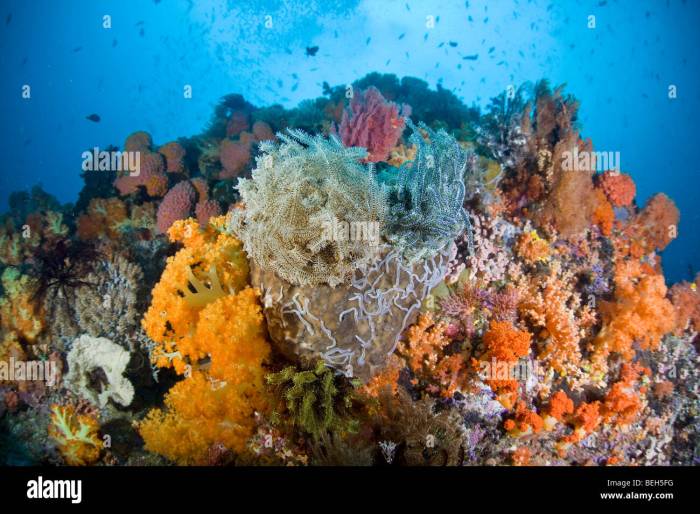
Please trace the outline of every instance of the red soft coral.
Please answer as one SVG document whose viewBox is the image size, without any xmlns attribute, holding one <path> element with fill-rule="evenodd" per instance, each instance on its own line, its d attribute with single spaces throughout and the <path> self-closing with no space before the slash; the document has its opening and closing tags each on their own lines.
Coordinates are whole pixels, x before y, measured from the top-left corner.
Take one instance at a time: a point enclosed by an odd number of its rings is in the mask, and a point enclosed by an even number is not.
<svg viewBox="0 0 700 514">
<path fill-rule="evenodd" d="M 627 206 L 631 204 L 636 194 L 636 187 L 634 181 L 629 175 L 613 171 L 608 171 L 598 176 L 598 183 L 604 192 L 611 204 L 615 207 L 620 207 Z"/>
<path fill-rule="evenodd" d="M 387 102 L 376 87 L 370 87 L 364 91 L 356 92 L 348 108 L 343 113 L 339 131 L 343 144 L 349 147 L 353 146 L 366 148 L 368 152 L 367 162 L 374 162 L 386 161 L 391 151 L 396 145 L 403 131 L 405 124 L 404 116 L 410 115 L 410 107 L 404 105 L 399 114 L 399 108 L 394 102 Z"/>
</svg>

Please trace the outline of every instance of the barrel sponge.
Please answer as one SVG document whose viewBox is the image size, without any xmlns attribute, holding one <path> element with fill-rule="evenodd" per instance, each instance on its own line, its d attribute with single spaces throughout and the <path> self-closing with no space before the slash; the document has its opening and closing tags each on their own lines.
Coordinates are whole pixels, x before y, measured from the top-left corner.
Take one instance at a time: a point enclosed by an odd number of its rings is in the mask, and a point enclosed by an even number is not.
<svg viewBox="0 0 700 514">
<path fill-rule="evenodd" d="M 241 179 L 237 187 L 246 209 L 231 211 L 229 228 L 244 244 L 244 249 L 252 260 L 265 270 L 274 271 L 283 279 L 295 285 L 313 285 L 326 283 L 333 287 L 348 280 L 355 268 L 376 258 L 378 246 L 362 237 L 334 237 L 327 228 L 331 226 L 351 226 L 358 222 L 367 227 L 382 227 L 386 215 L 387 205 L 384 193 L 370 171 L 358 161 L 366 156 L 366 150 L 359 148 L 345 148 L 336 137 L 310 136 L 299 130 L 291 130 L 284 134 L 277 134 L 282 143 L 267 141 L 260 143 L 261 154 L 256 160 L 256 166 L 251 179 Z"/>
<path fill-rule="evenodd" d="M 85 334 L 78 337 L 73 343 L 72 347 L 67 356 L 69 370 L 64 379 L 67 388 L 82 397 L 93 402 L 101 407 L 105 407 L 110 399 L 123 406 L 129 406 L 135 393 L 132 383 L 123 375 L 130 360 L 130 353 L 107 338 L 93 337 Z M 99 370 L 103 371 L 103 379 L 107 382 L 101 384 L 101 390 L 95 390 L 91 385 L 91 377 Z"/>
</svg>

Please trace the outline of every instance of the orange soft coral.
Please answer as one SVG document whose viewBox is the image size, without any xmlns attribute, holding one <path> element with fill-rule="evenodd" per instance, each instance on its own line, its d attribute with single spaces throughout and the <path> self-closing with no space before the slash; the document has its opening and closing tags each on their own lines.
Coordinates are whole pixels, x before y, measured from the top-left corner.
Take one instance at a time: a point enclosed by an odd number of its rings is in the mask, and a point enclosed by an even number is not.
<svg viewBox="0 0 700 514">
<path fill-rule="evenodd" d="M 518 437 L 540 432 L 544 427 L 544 420 L 533 410 L 528 409 L 525 403 L 521 401 L 516 404 L 515 417 L 506 421 L 504 427 L 513 437 Z"/>
<path fill-rule="evenodd" d="M 119 226 L 127 217 L 127 209 L 125 204 L 119 198 L 93 198 L 90 202 L 87 211 L 78 218 L 77 223 L 77 234 L 80 239 L 85 240 L 90 240 L 105 237 L 113 240 L 119 237 Z"/>
<path fill-rule="evenodd" d="M 634 217 L 624 229 L 623 238 L 619 245 L 629 247 L 628 253 L 634 256 L 641 256 L 652 252 L 656 250 L 661 251 L 678 235 L 678 226 L 680 214 L 673 201 L 662 192 L 652 197 L 641 212 Z"/>
<path fill-rule="evenodd" d="M 166 395 L 164 410 L 151 410 L 138 427 L 147 449 L 160 454 L 180 464 L 205 464 L 211 447 L 218 445 L 235 452 L 242 452 L 255 429 L 255 412 L 265 412 L 268 405 L 264 387 L 265 364 L 269 358 L 270 347 L 265 338 L 265 330 L 257 291 L 247 288 L 237 294 L 222 297 L 205 306 L 198 316 L 192 352 L 210 357 L 206 365 L 195 365 L 182 381 L 177 383 Z"/>
<path fill-rule="evenodd" d="M 657 349 L 663 336 L 676 328 L 676 312 L 670 301 L 666 299 L 667 289 L 662 275 L 646 274 L 641 264 L 636 261 L 625 261 L 618 264 L 615 276 L 615 297 L 613 301 L 601 303 L 600 310 L 603 320 L 603 328 L 593 342 L 594 357 L 599 363 L 612 352 L 620 355 L 624 360 L 631 360 L 635 353 L 632 345 L 637 342 L 641 349 L 652 350 Z"/>
<path fill-rule="evenodd" d="M 44 325 L 43 319 L 44 315 L 43 310 L 35 301 L 36 284 L 29 276 L 20 274 L 17 268 L 6 268 L 1 279 L 4 296 L 0 297 L 0 328 L 5 332 L 14 334 L 14 338 L 30 343 L 34 342 L 43 329 Z"/>
<path fill-rule="evenodd" d="M 431 313 L 422 314 L 416 323 L 406 331 L 406 341 L 400 344 L 398 348 L 399 355 L 405 359 L 409 367 L 418 379 L 427 383 L 429 392 L 438 392 L 444 397 L 451 397 L 464 381 L 466 370 L 466 363 L 464 357 L 460 354 L 446 355 L 445 350 L 451 341 L 446 334 L 448 324 L 444 322 L 435 323 Z"/>
<path fill-rule="evenodd" d="M 531 335 L 527 332 L 518 330 L 510 322 L 504 321 L 491 321 L 488 331 L 484 335 L 483 341 L 487 352 L 488 357 L 492 357 L 500 361 L 512 362 L 524 357 L 528 354 L 530 349 Z"/>
<path fill-rule="evenodd" d="M 619 381 L 615 383 L 607 393 L 603 402 L 605 417 L 606 421 L 613 421 L 618 425 L 628 425 L 634 421 L 642 408 L 642 394 L 636 388 L 640 377 L 649 373 L 648 369 L 642 367 L 636 364 L 624 363 L 621 369 Z"/>
<path fill-rule="evenodd" d="M 56 442 L 59 451 L 67 464 L 73 466 L 81 466 L 91 464 L 98 460 L 103 445 L 98 435 L 99 424 L 94 417 L 87 415 L 78 415 L 72 406 L 51 405 L 51 423 L 48 429 L 49 436 Z"/>
<path fill-rule="evenodd" d="M 677 327 L 676 332 L 679 336 L 686 330 L 691 330 L 696 332 L 700 332 L 700 274 L 698 274 L 693 283 L 683 282 L 672 285 L 670 292 L 670 297 L 677 313 Z"/>
<path fill-rule="evenodd" d="M 572 400 L 568 397 L 564 391 L 557 391 L 551 398 L 549 402 L 549 407 L 546 415 L 544 419 L 547 429 L 551 430 L 557 421 L 564 423 L 567 416 L 574 413 L 574 405 Z"/>
<path fill-rule="evenodd" d="M 517 254 L 528 264 L 534 264 L 538 262 L 544 262 L 548 260 L 550 256 L 550 247 L 548 242 L 540 237 L 535 229 L 526 232 L 519 237 L 514 248 Z"/>
<path fill-rule="evenodd" d="M 194 219 L 176 221 L 169 231 L 170 241 L 183 243 L 185 247 L 169 259 L 160 280 L 152 292 L 152 302 L 143 319 L 142 326 L 150 338 L 157 344 L 152 353 L 152 358 L 161 367 L 172 366 L 182 374 L 188 361 L 195 361 L 203 356 L 200 346 L 195 339 L 195 332 L 200 313 L 203 307 L 221 297 L 242 289 L 247 283 L 248 269 L 247 260 L 237 239 L 218 230 L 224 222 L 222 218 L 216 218 L 203 230 Z"/>
<path fill-rule="evenodd" d="M 636 187 L 634 181 L 629 175 L 613 171 L 607 171 L 597 177 L 598 184 L 611 204 L 615 207 L 620 207 L 627 206 L 631 204 L 636 194 Z"/>
<path fill-rule="evenodd" d="M 602 234 L 606 236 L 611 236 L 615 218 L 615 214 L 612 206 L 606 198 L 605 194 L 599 189 L 595 189 L 596 205 L 593 215 L 593 221 L 600 229 Z"/>
<path fill-rule="evenodd" d="M 589 315 L 586 307 L 581 305 L 580 296 L 575 292 L 574 277 L 568 273 L 562 273 L 556 265 L 547 276 L 537 277 L 530 280 L 519 306 L 520 313 L 536 326 L 542 329 L 538 336 L 545 344 L 538 357 L 548 362 L 554 370 L 562 374 L 567 374 L 579 365 L 581 354 L 579 343 L 583 330 L 578 321 L 584 319 Z"/>
</svg>

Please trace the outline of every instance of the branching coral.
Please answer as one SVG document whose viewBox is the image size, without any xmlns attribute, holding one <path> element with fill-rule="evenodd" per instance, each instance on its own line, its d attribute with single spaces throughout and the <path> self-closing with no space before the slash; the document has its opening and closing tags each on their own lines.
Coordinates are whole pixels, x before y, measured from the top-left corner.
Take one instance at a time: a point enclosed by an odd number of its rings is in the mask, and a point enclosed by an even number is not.
<svg viewBox="0 0 700 514">
<path fill-rule="evenodd" d="M 59 451 L 66 463 L 71 466 L 82 466 L 91 464 L 98 460 L 103 444 L 98 435 L 99 424 L 96 419 L 88 415 L 81 415 L 76 413 L 74 407 L 69 406 L 51 405 L 51 424 L 49 428 L 49 435 L 56 443 Z"/>
<path fill-rule="evenodd" d="M 234 210 L 231 216 L 230 229 L 243 241 L 246 252 L 262 269 L 273 271 L 288 282 L 297 285 L 316 285 L 324 283 L 334 286 L 348 280 L 354 269 L 376 257 L 378 241 L 369 240 L 369 235 L 360 233 L 350 237 L 335 237 L 329 227 L 344 226 L 381 227 L 384 223 L 386 206 L 384 194 L 371 173 L 357 162 L 365 155 L 364 149 L 344 148 L 336 138 L 310 137 L 300 130 L 278 135 L 283 143 L 264 142 L 260 144 L 261 156 L 257 158 L 257 167 L 253 172 L 253 178 L 239 181 L 238 188 L 245 206 L 245 211 Z"/>
<path fill-rule="evenodd" d="M 422 124 L 421 129 L 428 134 L 429 142 L 425 141 L 418 129 L 409 120 L 408 125 L 413 131 L 409 141 L 418 148 L 415 160 L 405 164 L 399 169 L 396 184 L 389 189 L 389 203 L 390 207 L 386 232 L 388 240 L 402 248 L 406 256 L 413 260 L 417 260 L 433 254 L 448 244 L 470 226 L 468 217 L 463 207 L 465 196 L 465 175 L 467 156 L 455 139 L 442 130 L 435 132 Z"/>
<path fill-rule="evenodd" d="M 397 143 L 403 131 L 405 124 L 403 116 L 409 116 L 411 111 L 407 105 L 403 105 L 400 113 L 397 105 L 391 102 L 387 102 L 377 88 L 370 87 L 363 91 L 357 91 L 352 98 L 348 109 L 344 110 L 339 130 L 340 136 L 344 145 L 348 147 L 361 147 L 367 149 L 368 154 L 366 158 L 367 162 L 379 162 L 387 159 L 391 150 Z"/>
</svg>

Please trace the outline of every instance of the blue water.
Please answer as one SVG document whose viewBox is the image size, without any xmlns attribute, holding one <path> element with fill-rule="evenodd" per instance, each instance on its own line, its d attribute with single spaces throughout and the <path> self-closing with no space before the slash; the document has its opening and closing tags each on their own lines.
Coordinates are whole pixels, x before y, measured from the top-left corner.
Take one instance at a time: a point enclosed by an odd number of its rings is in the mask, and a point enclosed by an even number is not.
<svg viewBox="0 0 700 514">
<path fill-rule="evenodd" d="M 288 106 L 320 95 L 324 81 L 334 85 L 349 83 L 373 71 L 420 77 L 434 87 L 439 82 L 470 104 L 482 105 L 509 86 L 546 77 L 554 84 L 563 83 L 580 100 L 583 135 L 592 139 L 595 149 L 621 152 L 622 170 L 632 175 L 638 186 L 638 203 L 661 190 L 675 200 L 681 212 L 680 236 L 664 252 L 664 267 L 670 283 L 688 277 L 700 268 L 700 204 L 698 197 L 697 122 L 700 117 L 699 1 L 684 0 L 530 1 L 523 0 L 441 1 L 203 0 L 121 1 L 37 0 L 4 0 L 0 9 L 0 209 L 6 209 L 9 192 L 39 184 L 63 201 L 75 201 L 82 184 L 79 176 L 82 151 L 95 146 L 122 145 L 128 133 L 147 129 L 158 144 L 202 131 L 219 97 L 236 91 L 258 106 L 276 102 Z M 31 86 L 31 99 L 22 99 L 22 86 Z M 306 56 L 305 47 L 319 46 L 316 56 Z M 85 119 L 93 112 L 102 118 L 98 124 Z M 669 85 L 677 88 L 677 98 L 669 100 Z M 111 29 L 103 26 L 105 14 L 111 17 Z M 184 87 L 192 86 L 192 98 L 185 98 Z M 435 22 L 433 29 L 425 25 L 430 15 Z M 595 16 L 595 28 L 589 28 L 590 16 Z M 479 54 L 475 61 L 462 58 Z"/>
</svg>

